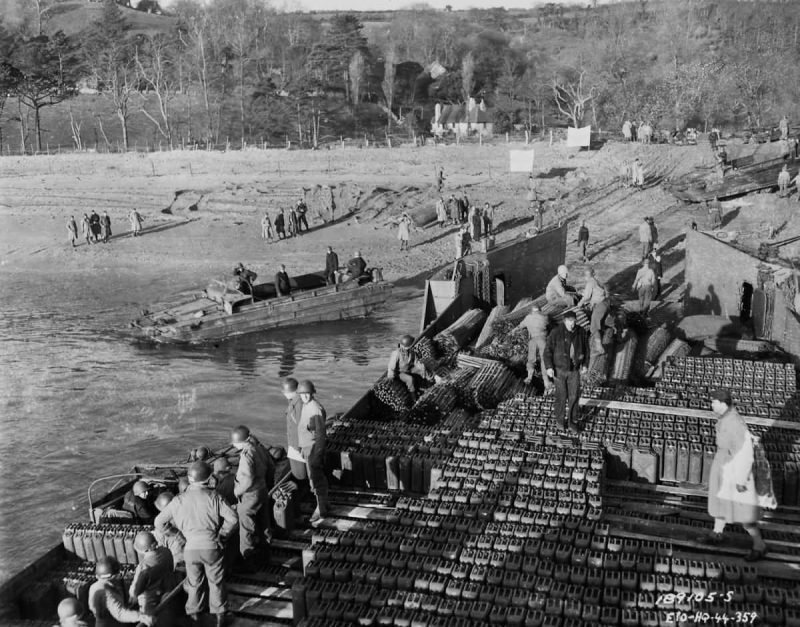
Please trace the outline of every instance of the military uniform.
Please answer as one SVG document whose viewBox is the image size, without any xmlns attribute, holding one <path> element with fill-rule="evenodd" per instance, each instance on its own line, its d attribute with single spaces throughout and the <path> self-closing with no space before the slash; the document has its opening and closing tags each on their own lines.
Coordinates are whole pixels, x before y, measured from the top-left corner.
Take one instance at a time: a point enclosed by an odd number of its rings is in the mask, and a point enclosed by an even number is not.
<svg viewBox="0 0 800 627">
<path fill-rule="evenodd" d="M 232 533 L 237 523 L 237 514 L 222 498 L 206 485 L 191 483 L 185 492 L 176 496 L 156 518 L 154 527 L 163 533 L 170 524 L 180 531 L 186 539 L 184 554 L 186 565 L 186 591 L 188 596 L 185 609 L 188 616 L 201 614 L 207 601 L 210 613 L 220 615 L 225 613 L 227 597 L 224 582 L 223 553 L 220 541 Z M 205 587 L 207 581 L 207 593 Z"/>
<path fill-rule="evenodd" d="M 90 611 L 95 617 L 95 627 L 117 627 L 121 625 L 138 623 L 141 618 L 140 612 L 126 607 L 120 580 L 116 579 L 99 579 L 91 585 L 88 595 L 88 603 Z M 78 625 L 85 623 L 74 623 Z"/>
<path fill-rule="evenodd" d="M 254 438 L 248 437 L 241 451 L 238 468 L 235 479 L 234 494 L 238 500 L 237 510 L 240 529 L 240 552 L 243 557 L 247 557 L 256 547 L 258 534 L 263 533 L 269 524 L 269 514 L 268 505 L 269 497 L 266 479 L 268 468 L 267 452 Z"/>
<path fill-rule="evenodd" d="M 289 458 L 292 475 L 296 479 L 300 481 L 307 479 L 308 475 L 305 462 L 297 458 L 302 456 L 298 436 L 298 425 L 303 405 L 299 395 L 295 395 L 288 403 L 286 411 L 287 435 L 287 442 L 289 449 Z"/>
<path fill-rule="evenodd" d="M 397 378 L 405 384 L 409 390 L 413 397 L 416 395 L 416 390 L 414 374 L 424 377 L 426 373 L 424 367 L 416 363 L 416 359 L 413 351 L 397 348 L 391 353 L 387 370 L 387 376 L 391 379 Z"/>
<path fill-rule="evenodd" d="M 163 595 L 171 589 L 174 578 L 174 561 L 171 551 L 163 546 L 157 546 L 143 554 L 136 568 L 130 590 L 130 598 L 136 598 L 141 612 L 148 615 L 153 615 L 155 609 L 158 605 Z"/>
<path fill-rule="evenodd" d="M 321 515 L 326 515 L 329 509 L 328 498 L 328 484 L 324 466 L 324 453 L 326 442 L 326 413 L 324 409 L 315 399 L 303 404 L 298 425 L 298 442 L 304 459 L 305 459 L 312 490 L 316 496 L 319 510 Z"/>
</svg>

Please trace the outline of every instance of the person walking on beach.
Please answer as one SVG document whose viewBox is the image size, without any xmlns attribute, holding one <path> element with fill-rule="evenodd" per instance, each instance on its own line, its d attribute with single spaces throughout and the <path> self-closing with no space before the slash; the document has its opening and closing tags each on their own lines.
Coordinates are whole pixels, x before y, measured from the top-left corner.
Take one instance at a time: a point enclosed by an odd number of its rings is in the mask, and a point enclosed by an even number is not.
<svg viewBox="0 0 800 627">
<path fill-rule="evenodd" d="M 285 224 L 285 219 L 284 210 L 282 209 L 277 213 L 274 224 L 276 232 L 279 240 L 286 239 Z"/>
<path fill-rule="evenodd" d="M 587 254 L 587 250 L 589 239 L 589 230 L 586 225 L 585 220 L 582 220 L 579 229 L 578 234 L 577 241 L 582 259 L 586 263 L 588 260 Z"/>
<path fill-rule="evenodd" d="M 477 241 L 481 239 L 482 235 L 481 230 L 482 221 L 481 216 L 480 209 L 476 204 L 470 207 L 468 220 L 470 231 L 470 235 L 473 241 Z"/>
<path fill-rule="evenodd" d="M 648 219 L 645 217 L 640 225 L 638 230 L 641 249 L 641 258 L 646 259 L 652 249 L 653 244 L 652 233 Z"/>
<path fill-rule="evenodd" d="M 68 237 L 70 241 L 73 248 L 75 247 L 78 236 L 77 229 L 77 225 L 74 216 L 70 216 L 69 220 L 67 221 Z"/>
<path fill-rule="evenodd" d="M 92 243 L 92 228 L 89 216 L 84 212 L 81 222 L 81 229 L 82 235 L 85 239 L 88 246 Z"/>
<path fill-rule="evenodd" d="M 101 232 L 101 220 L 99 215 L 93 210 L 89 218 L 89 222 L 91 230 L 92 239 L 95 243 L 99 241 L 100 236 Z"/>
<path fill-rule="evenodd" d="M 446 206 L 443 198 L 439 197 L 436 204 L 436 208 L 437 222 L 440 229 L 444 229 L 447 221 L 447 215 Z"/>
<path fill-rule="evenodd" d="M 744 558 L 748 561 L 758 561 L 766 554 L 767 548 L 758 526 L 762 513 L 754 481 L 753 464 L 755 460 L 753 438 L 745 421 L 734 407 L 731 392 L 727 389 L 717 389 L 711 393 L 711 409 L 718 417 L 715 426 L 716 450 L 708 480 L 708 513 L 714 520 L 714 531 L 699 540 L 705 543 L 717 546 L 724 541 L 723 532 L 728 523 L 740 523 L 753 540 L 752 549 Z"/>
<path fill-rule="evenodd" d="M 297 214 L 296 210 L 293 206 L 288 213 L 288 231 L 289 237 L 294 237 L 298 235 L 297 226 Z"/>
<path fill-rule="evenodd" d="M 336 283 L 336 276 L 339 266 L 339 262 L 338 255 L 333 250 L 331 246 L 327 246 L 325 273 L 326 284 L 331 285 Z"/>
<path fill-rule="evenodd" d="M 779 192 L 782 194 L 786 192 L 789 186 L 791 179 L 788 169 L 788 165 L 784 165 L 778 176 L 777 182 L 779 187 Z"/>
<path fill-rule="evenodd" d="M 398 224 L 398 234 L 397 236 L 400 241 L 400 251 L 408 251 L 409 245 L 410 229 L 412 222 L 408 214 L 404 212 Z"/>
<path fill-rule="evenodd" d="M 265 212 L 261 222 L 261 236 L 263 240 L 273 240 L 272 225 L 271 221 L 267 212 Z"/>
<path fill-rule="evenodd" d="M 444 182 L 443 167 L 438 167 L 437 170 L 436 178 L 437 192 L 441 193 L 443 186 Z"/>
<path fill-rule="evenodd" d="M 131 233 L 131 237 L 136 237 L 141 234 L 142 224 L 143 218 L 135 208 L 130 211 L 129 216 L 129 220 Z"/>
<path fill-rule="evenodd" d="M 112 234 L 111 229 L 111 220 L 106 210 L 103 215 L 101 221 L 101 229 L 102 239 L 104 243 L 107 243 Z"/>
<path fill-rule="evenodd" d="M 297 202 L 296 210 L 297 222 L 297 226 L 298 234 L 301 230 L 301 227 L 305 226 L 305 231 L 309 231 L 309 227 L 306 215 L 308 210 L 307 204 L 305 202 L 302 198 Z"/>
</svg>

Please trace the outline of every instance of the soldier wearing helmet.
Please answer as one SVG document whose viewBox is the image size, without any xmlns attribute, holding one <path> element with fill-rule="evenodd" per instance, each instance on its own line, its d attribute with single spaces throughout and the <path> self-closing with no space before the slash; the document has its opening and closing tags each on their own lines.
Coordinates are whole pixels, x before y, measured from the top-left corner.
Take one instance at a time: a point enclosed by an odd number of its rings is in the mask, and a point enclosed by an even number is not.
<svg viewBox="0 0 800 627">
<path fill-rule="evenodd" d="M 365 274 L 367 265 L 366 262 L 361 255 L 360 251 L 355 251 L 353 257 L 347 263 L 346 280 L 358 280 L 361 276 Z"/>
<path fill-rule="evenodd" d="M 298 440 L 298 425 L 303 404 L 297 392 L 298 385 L 298 381 L 291 377 L 287 377 L 282 384 L 282 392 L 288 403 L 286 411 L 287 435 L 288 454 L 292 475 L 299 481 L 305 481 L 307 478 L 306 464 L 301 452 Z"/>
<path fill-rule="evenodd" d="M 184 560 L 183 553 L 186 541 L 181 532 L 170 525 L 163 534 L 158 529 L 154 529 L 153 534 L 159 545 L 168 548 L 172 555 L 174 564 L 176 567 L 183 564 Z M 159 512 L 163 511 L 166 507 L 174 498 L 173 494 L 169 492 L 161 492 L 156 500 L 155 505 Z"/>
<path fill-rule="evenodd" d="M 155 610 L 161 601 L 161 597 L 175 585 L 174 570 L 174 563 L 171 551 L 167 548 L 158 544 L 154 535 L 148 531 L 139 531 L 135 537 L 134 546 L 139 559 L 130 588 L 130 597 L 137 599 L 140 611 L 144 614 L 155 617 Z M 163 611 L 158 617 L 158 624 L 168 625 L 172 623 L 167 618 Z"/>
<path fill-rule="evenodd" d="M 412 348 L 415 339 L 409 335 L 405 335 L 401 337 L 397 347 L 391 354 L 389 361 L 387 372 L 387 377 L 392 380 L 399 379 L 408 387 L 414 401 L 417 397 L 417 388 L 415 376 L 426 378 L 427 374 L 424 365 L 416 362 L 416 358 Z"/>
<path fill-rule="evenodd" d="M 208 611 L 215 616 L 217 627 L 225 625 L 227 596 L 224 582 L 223 545 L 235 528 L 238 520 L 236 513 L 208 484 L 212 474 L 212 468 L 206 462 L 195 462 L 188 467 L 189 486 L 185 492 L 175 497 L 155 519 L 155 528 L 164 534 L 170 525 L 180 531 L 186 539 L 184 554 L 186 565 L 186 587 L 187 597 L 185 611 L 195 625 L 199 625 L 201 613 L 205 611 L 205 599 L 208 598 Z M 204 590 L 207 581 L 208 591 Z"/>
<path fill-rule="evenodd" d="M 324 463 L 324 453 L 326 442 L 326 411 L 314 397 L 316 391 L 313 382 L 305 380 L 298 385 L 297 392 L 303 404 L 298 425 L 298 443 L 307 467 L 307 471 L 312 491 L 316 496 L 317 506 L 311 518 L 311 523 L 315 523 L 329 514 L 328 486 Z"/>
<path fill-rule="evenodd" d="M 141 622 L 149 626 L 153 624 L 152 618 L 136 610 L 128 609 L 126 606 L 121 578 L 117 576 L 120 570 L 119 564 L 114 557 L 105 557 L 98 560 L 95 569 L 96 581 L 90 587 L 88 595 L 89 609 L 95 617 L 95 627 L 115 627 L 125 624 L 134 624 Z"/>
<path fill-rule="evenodd" d="M 560 265 L 557 270 L 557 275 L 552 278 L 547 285 L 546 290 L 546 299 L 548 304 L 559 305 L 566 308 L 573 307 L 576 303 L 577 294 L 575 288 L 567 283 L 568 273 L 567 265 Z"/>
<path fill-rule="evenodd" d="M 260 443 L 252 436 L 248 427 L 240 425 L 231 431 L 231 443 L 240 453 L 239 463 L 235 479 L 233 493 L 238 502 L 237 509 L 239 524 L 240 553 L 245 563 L 245 568 L 254 567 L 255 554 L 263 540 L 265 533 L 269 533 L 269 512 L 268 507 L 269 497 L 266 479 L 271 467 L 268 453 Z"/>
<path fill-rule="evenodd" d="M 234 491 L 235 483 L 235 477 L 231 472 L 231 466 L 227 458 L 223 457 L 215 460 L 213 467 L 215 483 L 215 490 L 229 505 L 234 506 L 237 501 Z"/>
<path fill-rule="evenodd" d="M 82 604 L 74 597 L 67 597 L 59 603 L 57 610 L 59 621 L 58 625 L 53 627 L 89 627 L 89 623 L 82 619 L 84 611 Z"/>
<path fill-rule="evenodd" d="M 123 503 L 123 509 L 133 514 L 136 521 L 140 524 L 151 524 L 157 513 L 154 506 L 155 495 L 150 485 L 146 481 L 138 480 L 126 494 Z"/>
</svg>

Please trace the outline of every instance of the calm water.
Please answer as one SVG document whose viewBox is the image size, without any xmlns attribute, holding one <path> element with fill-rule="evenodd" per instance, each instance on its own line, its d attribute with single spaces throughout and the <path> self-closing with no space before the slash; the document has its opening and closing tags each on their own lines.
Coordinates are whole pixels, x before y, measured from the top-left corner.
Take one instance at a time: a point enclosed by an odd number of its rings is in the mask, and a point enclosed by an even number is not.
<svg viewBox="0 0 800 627">
<path fill-rule="evenodd" d="M 223 444 L 232 426 L 247 423 L 264 442 L 285 444 L 284 402 L 279 389 L 280 378 L 288 375 L 315 380 L 319 398 L 330 414 L 346 410 L 378 376 L 399 333 L 418 331 L 420 305 L 419 290 L 396 290 L 389 306 L 366 320 L 317 325 L 253 335 L 209 347 L 154 347 L 132 343 L 122 331 L 142 306 L 190 285 L 203 284 L 199 277 L 171 276 L 154 281 L 123 273 L 94 272 L 78 275 L 0 275 L 3 304 L 0 319 L 0 500 L 0 582 L 59 541 L 65 523 L 86 516 L 88 483 L 101 476 L 125 472 L 137 461 L 178 461 L 194 446 Z"/>
</svg>

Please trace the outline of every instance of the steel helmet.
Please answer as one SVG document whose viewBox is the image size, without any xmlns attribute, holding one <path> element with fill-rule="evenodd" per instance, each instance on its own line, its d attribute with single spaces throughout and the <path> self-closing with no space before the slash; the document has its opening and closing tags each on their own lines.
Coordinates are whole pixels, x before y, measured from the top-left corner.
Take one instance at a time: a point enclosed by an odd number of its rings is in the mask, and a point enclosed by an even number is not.
<svg viewBox="0 0 800 627">
<path fill-rule="evenodd" d="M 199 461 L 190 465 L 187 472 L 187 476 L 190 484 L 197 483 L 199 484 L 207 482 L 212 473 L 212 469 L 210 465 L 205 462 Z"/>
<path fill-rule="evenodd" d="M 297 389 L 298 394 L 311 394 L 316 393 L 315 387 L 312 381 L 308 380 L 303 380 L 305 381 L 300 382 Z"/>
<path fill-rule="evenodd" d="M 211 456 L 211 451 L 207 447 L 201 446 L 193 451 L 193 455 L 194 459 L 199 461 L 203 461 L 207 459 Z"/>
<path fill-rule="evenodd" d="M 161 492 L 158 496 L 155 502 L 155 506 L 159 511 L 163 511 L 166 507 L 172 500 L 174 497 L 171 492 Z"/>
<path fill-rule="evenodd" d="M 567 276 L 568 272 L 568 270 L 567 266 L 562 264 L 558 266 L 557 272 L 558 276 L 562 277 L 562 278 Z"/>
<path fill-rule="evenodd" d="M 139 496 L 144 493 L 150 490 L 150 486 L 146 481 L 139 480 L 134 483 L 132 490 L 134 496 Z"/>
<path fill-rule="evenodd" d="M 119 572 L 120 566 L 116 558 L 111 556 L 107 556 L 102 558 L 96 563 L 95 574 L 98 579 L 105 578 L 109 578 Z"/>
<path fill-rule="evenodd" d="M 243 425 L 241 425 L 232 430 L 231 435 L 231 441 L 234 443 L 240 443 L 246 441 L 250 436 L 250 432 L 249 428 Z"/>
<path fill-rule="evenodd" d="M 213 469 L 214 473 L 224 472 L 230 470 L 231 466 L 227 458 L 223 457 L 215 461 L 213 465 Z"/>
<path fill-rule="evenodd" d="M 413 345 L 414 341 L 414 340 L 413 336 L 406 334 L 406 335 L 401 336 L 399 344 L 405 348 L 409 348 Z"/>
<path fill-rule="evenodd" d="M 137 533 L 134 542 L 134 547 L 137 552 L 145 552 L 151 550 L 157 546 L 157 543 L 152 533 L 148 531 L 141 531 Z"/>
<path fill-rule="evenodd" d="M 63 619 L 79 617 L 83 614 L 83 607 L 76 597 L 67 597 L 60 602 L 57 609 L 59 619 Z"/>
</svg>

